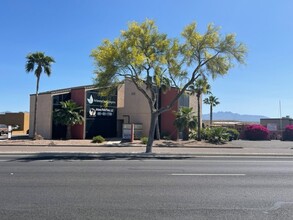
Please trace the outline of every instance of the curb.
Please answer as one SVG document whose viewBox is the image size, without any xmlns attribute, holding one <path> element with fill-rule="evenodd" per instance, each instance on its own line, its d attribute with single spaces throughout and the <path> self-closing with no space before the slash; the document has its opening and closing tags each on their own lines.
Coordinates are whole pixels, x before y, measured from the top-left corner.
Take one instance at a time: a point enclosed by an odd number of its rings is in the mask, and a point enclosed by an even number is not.
<svg viewBox="0 0 293 220">
<path fill-rule="evenodd" d="M 65 152 L 61 153 L 51 152 L 34 152 L 30 153 L 16 152 L 7 152 L 5 153 L 0 153 L 0 156 L 24 156 L 23 160 L 24 159 L 39 159 L 37 160 L 56 159 L 105 159 L 103 160 L 112 159 L 193 159 L 199 157 L 286 157 L 293 158 L 293 154 L 275 154 L 267 153 L 269 154 L 261 153 L 251 153 L 235 154 L 231 153 L 221 154 L 209 154 L 205 153 L 185 154 L 168 154 L 146 153 L 97 153 Z"/>
<path fill-rule="evenodd" d="M 110 147 L 108 148 L 114 147 L 121 148 L 125 147 L 129 148 L 134 147 L 147 147 L 144 145 L 138 145 L 140 144 L 132 145 L 114 145 L 110 144 L 102 145 L 56 145 L 52 144 L 42 145 L 38 145 L 12 144 L 0 144 L 0 147 L 7 147 L 11 146 L 18 147 L 96 147 L 94 148 L 103 147 Z M 243 147 L 231 146 L 227 147 L 229 146 L 195 146 L 197 145 L 191 146 L 187 146 L 178 145 L 174 146 L 153 146 L 153 148 L 187 148 L 206 149 L 243 149 Z"/>
</svg>

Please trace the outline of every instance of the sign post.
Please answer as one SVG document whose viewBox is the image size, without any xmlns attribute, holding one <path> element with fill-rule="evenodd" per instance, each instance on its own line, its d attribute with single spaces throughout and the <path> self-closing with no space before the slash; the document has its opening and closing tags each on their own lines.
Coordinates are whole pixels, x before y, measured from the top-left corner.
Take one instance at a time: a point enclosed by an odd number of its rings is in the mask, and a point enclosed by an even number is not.
<svg viewBox="0 0 293 220">
<path fill-rule="evenodd" d="M 132 122 L 131 127 L 131 137 L 130 142 L 133 142 L 134 140 L 134 125 Z"/>
</svg>

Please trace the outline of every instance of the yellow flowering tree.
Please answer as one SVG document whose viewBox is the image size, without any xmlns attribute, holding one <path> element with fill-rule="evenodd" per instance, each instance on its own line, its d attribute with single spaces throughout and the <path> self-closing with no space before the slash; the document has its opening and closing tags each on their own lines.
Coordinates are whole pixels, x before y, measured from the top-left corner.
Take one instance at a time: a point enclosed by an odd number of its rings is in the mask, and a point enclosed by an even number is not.
<svg viewBox="0 0 293 220">
<path fill-rule="evenodd" d="M 204 73 L 210 75 L 214 78 L 217 76 L 226 74 L 235 62 L 243 63 L 246 52 L 245 46 L 241 43 L 236 42 L 234 34 L 228 34 L 224 36 L 220 36 L 218 28 L 212 25 L 208 25 L 206 32 L 202 34 L 198 33 L 196 23 L 192 23 L 185 27 L 181 35 L 183 39 L 174 39 L 168 38 L 166 34 L 160 33 L 153 20 L 147 20 L 141 23 L 133 22 L 129 24 L 128 30 L 122 31 L 120 37 L 112 41 L 108 40 L 104 40 L 102 44 L 92 51 L 91 55 L 94 59 L 96 66 L 96 82 L 98 87 L 104 87 L 111 88 L 115 87 L 127 78 L 133 82 L 138 90 L 144 95 L 149 104 L 151 115 L 151 121 L 146 152 L 151 154 L 154 138 L 155 128 L 159 115 L 166 111 L 170 110 L 179 98 L 198 77 Z M 177 96 L 166 106 L 158 108 L 156 104 L 158 99 L 158 89 L 166 90 L 172 87 L 176 88 L 178 92 Z"/>
</svg>

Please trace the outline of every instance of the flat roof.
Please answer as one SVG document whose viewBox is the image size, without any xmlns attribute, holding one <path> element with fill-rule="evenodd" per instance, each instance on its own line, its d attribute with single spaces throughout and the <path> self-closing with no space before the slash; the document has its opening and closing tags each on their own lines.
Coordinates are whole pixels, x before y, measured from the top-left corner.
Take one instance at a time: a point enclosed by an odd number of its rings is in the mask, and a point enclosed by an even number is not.
<svg viewBox="0 0 293 220">
<path fill-rule="evenodd" d="M 57 94 L 68 93 L 72 91 L 70 90 L 79 89 L 93 89 L 98 88 L 94 85 L 83 85 L 85 86 L 80 86 L 67 88 L 54 90 L 42 92 L 39 93 L 39 95 L 48 94 Z M 30 96 L 34 96 L 36 94 L 30 94 Z"/>
</svg>

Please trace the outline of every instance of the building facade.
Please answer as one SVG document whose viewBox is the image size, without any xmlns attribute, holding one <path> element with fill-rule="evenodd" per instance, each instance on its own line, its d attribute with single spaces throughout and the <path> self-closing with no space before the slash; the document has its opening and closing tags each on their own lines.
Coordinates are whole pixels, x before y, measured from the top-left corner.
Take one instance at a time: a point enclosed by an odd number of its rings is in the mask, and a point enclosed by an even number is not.
<svg viewBox="0 0 293 220">
<path fill-rule="evenodd" d="M 10 125 L 14 127 L 16 127 L 14 131 L 13 129 L 13 134 L 18 134 L 22 135 L 23 134 L 27 134 L 29 131 L 29 113 L 27 112 L 21 112 L 15 113 L 10 112 L 6 113 L 0 114 L 0 124 Z"/>
<path fill-rule="evenodd" d="M 118 137 L 122 137 L 123 129 L 123 124 L 138 124 L 142 126 L 141 136 L 148 136 L 151 118 L 148 102 L 144 96 L 131 81 L 125 79 L 125 83 L 116 89 L 110 96 L 104 97 L 101 90 L 91 85 L 51 91 L 40 93 L 38 97 L 37 120 L 37 133 L 48 139 L 60 139 L 65 138 L 66 126 L 56 125 L 53 120 L 53 112 L 56 108 L 60 108 L 60 102 L 70 100 L 74 101 L 83 108 L 84 123 L 80 125 L 76 125 L 72 127 L 72 138 L 77 139 L 91 139 L 93 136 L 100 135 L 107 138 Z M 175 104 L 172 109 L 162 114 L 159 118 L 160 131 L 162 135 L 168 136 L 173 139 L 178 138 L 178 132 L 173 123 L 175 119 L 174 111 L 177 111 L 181 106 L 192 107 L 196 112 L 197 106 L 196 96 L 191 96 L 183 95 Z M 168 104 L 170 100 L 177 95 L 177 90 L 172 88 L 165 93 L 159 91 L 159 105 L 164 106 Z M 34 112 L 35 95 L 30 95 L 30 137 L 32 137 Z"/>
<path fill-rule="evenodd" d="M 288 116 L 287 117 L 277 118 L 268 118 L 260 119 L 260 124 L 266 127 L 270 132 L 270 139 L 282 139 L 282 132 L 285 130 L 286 126 L 291 125 L 293 124 L 293 119 Z"/>
</svg>

